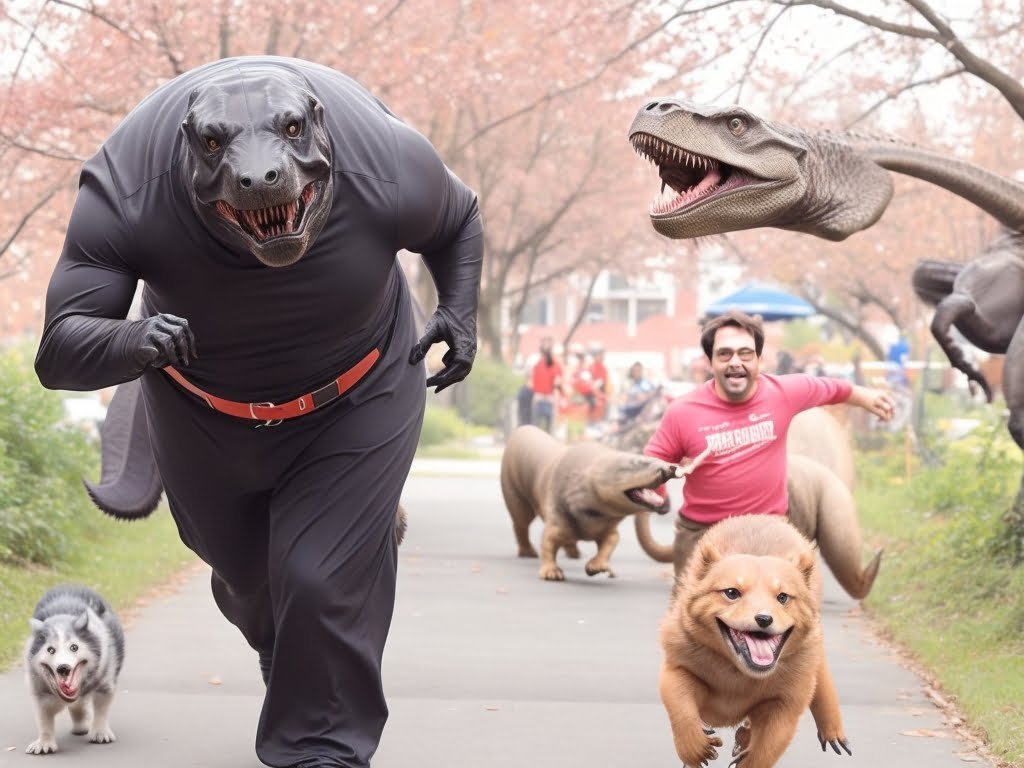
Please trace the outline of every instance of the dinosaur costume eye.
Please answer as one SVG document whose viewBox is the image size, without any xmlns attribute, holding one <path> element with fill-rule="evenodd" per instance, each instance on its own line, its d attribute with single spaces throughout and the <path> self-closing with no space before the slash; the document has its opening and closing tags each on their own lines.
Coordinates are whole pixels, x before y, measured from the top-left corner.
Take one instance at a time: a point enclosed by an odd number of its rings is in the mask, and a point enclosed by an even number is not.
<svg viewBox="0 0 1024 768">
<path fill-rule="evenodd" d="M 204 139 L 206 147 L 210 152 L 214 152 L 220 149 L 221 145 L 219 140 L 212 136 L 206 136 Z"/>
<path fill-rule="evenodd" d="M 300 135 L 302 128 L 302 123 L 299 121 L 290 121 L 285 128 L 285 134 L 290 138 L 294 138 Z"/>
<path fill-rule="evenodd" d="M 746 123 L 742 118 L 736 117 L 732 117 L 728 122 L 729 129 L 734 135 L 739 136 L 746 130 Z"/>
</svg>

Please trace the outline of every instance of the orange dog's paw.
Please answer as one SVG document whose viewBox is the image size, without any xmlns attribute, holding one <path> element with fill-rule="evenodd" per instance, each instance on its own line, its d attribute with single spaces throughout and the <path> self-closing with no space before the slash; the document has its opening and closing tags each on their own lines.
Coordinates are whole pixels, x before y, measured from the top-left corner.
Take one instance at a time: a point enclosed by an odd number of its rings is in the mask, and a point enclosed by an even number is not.
<svg viewBox="0 0 1024 768">
<path fill-rule="evenodd" d="M 717 748 L 723 745 L 722 739 L 716 736 L 712 729 L 704 729 L 686 734 L 686 738 L 676 740 L 675 746 L 680 759 L 687 768 L 702 768 L 718 757 Z"/>
<path fill-rule="evenodd" d="M 585 566 L 585 571 L 588 576 L 593 576 L 602 573 L 607 573 L 610 578 L 614 578 L 615 576 L 608 563 L 604 561 L 598 561 L 596 558 L 589 561 Z"/>
<path fill-rule="evenodd" d="M 823 752 L 827 751 L 827 747 L 831 746 L 832 750 L 837 754 L 841 754 L 840 746 L 848 755 L 852 756 L 852 752 L 845 735 L 840 728 L 829 728 L 824 732 L 818 731 L 817 736 Z"/>
<path fill-rule="evenodd" d="M 553 581 L 565 581 L 564 573 L 561 568 L 556 565 L 545 565 L 540 568 L 539 573 L 541 579 Z"/>
</svg>

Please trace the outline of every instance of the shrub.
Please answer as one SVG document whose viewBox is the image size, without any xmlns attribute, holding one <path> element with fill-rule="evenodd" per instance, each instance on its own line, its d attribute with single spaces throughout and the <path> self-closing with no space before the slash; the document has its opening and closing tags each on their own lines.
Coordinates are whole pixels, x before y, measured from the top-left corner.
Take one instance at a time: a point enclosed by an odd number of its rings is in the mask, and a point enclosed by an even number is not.
<svg viewBox="0 0 1024 768">
<path fill-rule="evenodd" d="M 970 560 L 980 555 L 1018 562 L 1020 554 L 1022 530 L 1012 508 L 1021 476 L 1020 451 L 1007 434 L 1005 421 L 993 420 L 980 425 L 969 437 L 941 446 L 938 450 L 942 465 L 920 474 L 912 484 L 912 500 L 916 509 L 942 517 L 942 524 L 936 527 L 933 543 L 937 551 L 960 560 Z"/>
<path fill-rule="evenodd" d="M 7 561 L 26 561 L 46 565 L 61 561 L 68 553 L 64 530 L 68 521 L 79 515 L 94 515 L 94 510 L 81 484 L 82 476 L 95 476 L 98 465 L 98 452 L 80 432 L 59 426 L 64 414 L 60 393 L 45 390 L 37 381 L 27 349 L 0 351 L 0 559 Z"/>
<path fill-rule="evenodd" d="M 523 376 L 501 362 L 486 356 L 478 356 L 475 361 L 471 373 L 461 385 L 464 389 L 459 400 L 459 412 L 463 419 L 471 424 L 492 427 L 501 425 L 506 404 L 517 392 L 523 381 Z"/>
<path fill-rule="evenodd" d="M 425 409 L 423 424 L 418 444 L 420 448 L 439 445 L 464 436 L 466 432 L 466 427 L 459 417 L 455 410 L 451 408 L 429 406 Z"/>
</svg>

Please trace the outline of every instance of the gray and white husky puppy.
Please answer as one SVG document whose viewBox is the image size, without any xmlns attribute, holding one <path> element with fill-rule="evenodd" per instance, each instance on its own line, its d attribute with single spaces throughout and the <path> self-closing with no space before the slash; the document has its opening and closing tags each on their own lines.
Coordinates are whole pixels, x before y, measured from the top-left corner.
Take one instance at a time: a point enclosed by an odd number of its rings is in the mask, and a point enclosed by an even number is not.
<svg viewBox="0 0 1024 768">
<path fill-rule="evenodd" d="M 124 657 L 124 637 L 122 628 L 113 610 L 96 591 L 82 586 L 64 585 L 49 590 L 39 601 L 29 622 L 32 633 L 26 645 L 26 680 L 35 706 L 39 735 L 25 750 L 32 755 L 57 752 L 54 726 L 56 716 L 67 706 L 72 720 L 72 734 L 87 734 L 90 742 L 107 743 L 116 740 L 108 722 L 108 714 Z"/>
</svg>

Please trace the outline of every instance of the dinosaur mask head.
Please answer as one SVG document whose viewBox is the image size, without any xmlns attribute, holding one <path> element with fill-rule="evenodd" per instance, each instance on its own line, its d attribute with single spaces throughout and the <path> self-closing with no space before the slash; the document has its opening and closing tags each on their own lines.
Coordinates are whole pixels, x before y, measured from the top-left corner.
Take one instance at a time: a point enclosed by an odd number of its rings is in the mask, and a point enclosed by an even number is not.
<svg viewBox="0 0 1024 768">
<path fill-rule="evenodd" d="M 807 148 L 774 126 L 737 107 L 720 108 L 700 105 L 680 99 L 662 99 L 649 102 L 638 111 L 628 135 L 635 150 L 658 166 L 663 191 L 650 207 L 650 217 L 655 230 L 669 238 L 690 238 L 764 226 L 785 226 L 791 223 L 793 206 L 802 196 L 806 183 L 801 166 Z"/>
<path fill-rule="evenodd" d="M 277 267 L 292 265 L 304 256 L 325 224 L 333 200 L 332 151 L 325 127 L 322 106 L 302 79 L 279 71 L 233 72 L 205 83 L 193 92 L 182 128 L 186 140 L 185 157 L 186 182 L 196 213 L 210 233 L 234 251 L 248 251 L 266 266 Z"/>
</svg>

